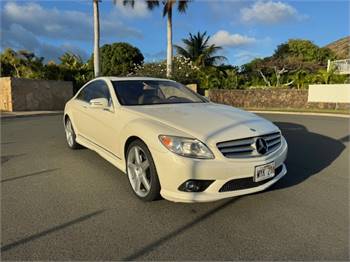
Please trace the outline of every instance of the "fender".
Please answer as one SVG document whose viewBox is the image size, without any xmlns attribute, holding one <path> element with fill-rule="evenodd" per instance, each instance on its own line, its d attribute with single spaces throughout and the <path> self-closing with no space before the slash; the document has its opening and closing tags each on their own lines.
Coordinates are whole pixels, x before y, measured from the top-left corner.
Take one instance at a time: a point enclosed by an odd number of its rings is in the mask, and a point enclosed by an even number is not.
<svg viewBox="0 0 350 262">
<path fill-rule="evenodd" d="M 125 171 L 125 156 L 124 152 L 126 151 L 126 143 L 130 137 L 137 137 L 143 141 L 148 147 L 151 152 L 154 150 L 165 153 L 169 151 L 159 142 L 158 136 L 163 134 L 168 135 L 187 137 L 193 137 L 188 134 L 174 128 L 152 119 L 147 119 L 137 118 L 133 120 L 121 131 L 119 139 L 121 139 L 121 145 L 123 145 L 119 150 L 118 154 L 123 160 L 123 166 Z"/>
</svg>

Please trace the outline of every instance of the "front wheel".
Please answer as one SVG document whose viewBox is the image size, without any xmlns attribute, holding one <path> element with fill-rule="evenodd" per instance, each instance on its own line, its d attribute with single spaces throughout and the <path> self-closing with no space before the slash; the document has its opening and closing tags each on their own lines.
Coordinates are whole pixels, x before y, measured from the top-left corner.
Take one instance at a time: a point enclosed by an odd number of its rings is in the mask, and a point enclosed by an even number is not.
<svg viewBox="0 0 350 262">
<path fill-rule="evenodd" d="M 67 143 L 69 147 L 69 148 L 74 149 L 78 149 L 82 147 L 76 142 L 76 135 L 72 124 L 70 119 L 68 117 L 65 123 L 65 130 Z"/>
<path fill-rule="evenodd" d="M 130 184 L 132 189 L 136 196 L 145 201 L 152 201 L 158 199 L 160 196 L 160 185 L 158 177 L 154 163 L 150 152 L 147 146 L 140 140 L 136 140 L 129 145 L 127 152 L 127 157 L 126 161 L 127 167 L 127 172 Z"/>
</svg>

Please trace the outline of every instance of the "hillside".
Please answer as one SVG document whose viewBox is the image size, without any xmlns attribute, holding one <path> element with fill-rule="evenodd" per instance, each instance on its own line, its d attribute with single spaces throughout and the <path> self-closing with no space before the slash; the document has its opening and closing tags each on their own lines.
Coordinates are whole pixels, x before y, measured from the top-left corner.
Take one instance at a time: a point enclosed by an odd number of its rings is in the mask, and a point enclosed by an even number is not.
<svg viewBox="0 0 350 262">
<path fill-rule="evenodd" d="M 337 55 L 338 59 L 343 59 L 350 58 L 349 50 L 350 46 L 350 36 L 347 36 L 331 43 L 325 46 L 326 47 L 330 49 Z"/>
</svg>

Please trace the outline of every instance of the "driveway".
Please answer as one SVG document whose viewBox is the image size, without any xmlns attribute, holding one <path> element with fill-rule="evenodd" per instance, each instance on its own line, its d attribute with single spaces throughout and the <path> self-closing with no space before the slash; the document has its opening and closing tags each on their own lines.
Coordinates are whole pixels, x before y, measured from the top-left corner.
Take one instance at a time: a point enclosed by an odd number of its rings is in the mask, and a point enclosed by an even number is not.
<svg viewBox="0 0 350 262">
<path fill-rule="evenodd" d="M 71 151 L 66 145 L 60 116 L 44 116 L 2 120 L 1 139 L 1 228 L 1 242 L 2 260 L 196 260 L 349 260 L 349 118 L 283 115 L 267 114 L 263 116 L 275 122 L 282 130 L 289 144 L 289 153 L 287 161 L 288 175 L 265 192 L 210 203 L 194 204 L 173 203 L 163 200 L 145 204 L 133 196 L 126 176 L 95 153 L 86 149 Z"/>
</svg>

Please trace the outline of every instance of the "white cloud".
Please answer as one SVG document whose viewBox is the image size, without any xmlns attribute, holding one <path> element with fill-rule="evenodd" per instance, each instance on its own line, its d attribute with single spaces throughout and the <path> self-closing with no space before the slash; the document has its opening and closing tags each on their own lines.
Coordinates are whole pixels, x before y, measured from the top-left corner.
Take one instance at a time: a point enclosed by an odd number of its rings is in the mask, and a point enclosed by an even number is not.
<svg viewBox="0 0 350 262">
<path fill-rule="evenodd" d="M 77 46 L 77 43 L 92 43 L 93 35 L 93 23 L 92 14 L 76 11 L 66 11 L 55 8 L 45 8 L 37 3 L 27 2 L 23 3 L 7 2 L 3 7 L 0 14 L 2 19 L 1 34 L 2 39 L 1 46 L 3 48 L 9 47 L 17 49 L 27 49 L 34 52 L 48 59 L 55 59 L 65 51 L 72 50 L 76 51 L 86 59 L 87 54 Z M 142 34 L 137 30 L 122 23 L 114 8 L 111 12 L 100 19 L 101 29 L 101 42 L 105 42 L 112 39 L 115 40 L 129 38 L 142 38 Z M 61 44 L 49 44 L 55 42 Z M 75 41 L 76 45 L 72 45 Z M 41 40 L 46 38 L 46 41 Z"/>
<path fill-rule="evenodd" d="M 116 3 L 117 8 L 123 16 L 131 18 L 140 18 L 147 17 L 150 13 L 150 12 L 145 1 L 135 1 L 135 3 L 133 7 L 132 7 L 129 5 L 125 5 L 124 6 L 123 1 L 117 1 L 117 5 Z"/>
<path fill-rule="evenodd" d="M 163 51 L 159 51 L 154 53 L 144 53 L 145 61 L 150 62 L 155 62 L 160 61 L 166 59 L 166 52 L 165 50 L 161 50 Z"/>
<path fill-rule="evenodd" d="M 19 4 L 15 2 L 9 2 L 5 4 L 2 14 L 4 28 L 12 24 L 19 24 L 36 35 L 57 39 L 55 38 L 63 39 L 83 41 L 91 40 L 93 26 L 92 24 L 93 20 L 91 14 L 78 11 L 67 11 L 59 10 L 56 8 L 44 8 L 40 5 L 36 3 Z M 141 37 L 141 33 L 137 30 L 124 25 L 120 20 L 117 15 L 112 12 L 110 14 L 100 19 L 101 27 L 101 36 L 116 35 L 122 37 Z"/>
<path fill-rule="evenodd" d="M 231 34 L 225 30 L 221 30 L 216 33 L 210 38 L 210 43 L 213 44 L 220 46 L 233 47 L 245 45 L 247 45 L 255 42 L 256 40 L 255 38 L 242 35 L 238 34 Z"/>
<path fill-rule="evenodd" d="M 20 25 L 16 24 L 12 24 L 9 29 L 10 30 L 3 31 L 2 35 L 4 36 L 1 43 L 2 47 L 5 48 L 10 47 L 16 50 L 24 49 L 29 50 L 33 52 L 40 57 L 44 57 L 46 61 L 52 60 L 57 61 L 60 56 L 65 52 L 69 51 L 79 55 L 84 59 L 88 59 L 88 54 L 80 48 L 76 46 L 68 44 L 54 45 L 42 42 L 31 32 L 27 30 Z"/>
<path fill-rule="evenodd" d="M 235 64 L 240 65 L 242 65 L 251 61 L 256 58 L 259 58 L 263 56 L 257 53 L 245 50 L 240 50 L 234 55 L 235 63 Z"/>
<path fill-rule="evenodd" d="M 251 5 L 252 6 L 246 7 L 241 9 L 241 21 L 245 23 L 258 23 L 273 24 L 293 19 L 299 19 L 303 18 L 294 7 L 286 3 L 279 1 L 277 2 L 269 0 L 270 1 L 258 1 Z"/>
</svg>

